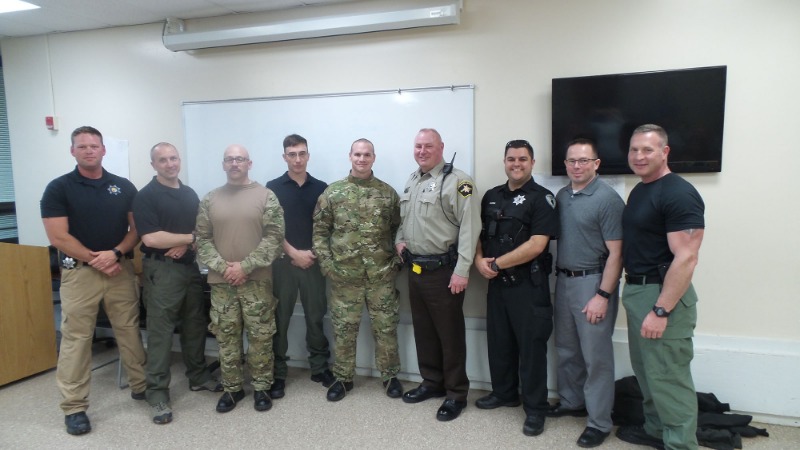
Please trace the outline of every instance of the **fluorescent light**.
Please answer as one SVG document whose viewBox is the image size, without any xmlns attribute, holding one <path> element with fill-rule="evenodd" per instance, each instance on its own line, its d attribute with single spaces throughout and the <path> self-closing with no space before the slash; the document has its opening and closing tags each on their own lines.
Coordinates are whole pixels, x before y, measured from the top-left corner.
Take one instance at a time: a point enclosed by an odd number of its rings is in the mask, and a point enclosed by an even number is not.
<svg viewBox="0 0 800 450">
<path fill-rule="evenodd" d="M 325 14 L 325 8 L 303 10 L 311 14 L 284 20 L 276 20 L 275 14 L 252 14 L 226 18 L 191 20 L 168 19 L 162 38 L 165 47 L 173 51 L 182 51 L 206 48 L 332 36 L 380 31 L 453 24 L 458 24 L 460 20 L 461 0 L 415 0 L 406 2 L 386 1 L 357 2 L 346 5 L 354 9 L 345 14 Z M 241 23 L 230 23 L 239 19 Z"/>
<path fill-rule="evenodd" d="M 19 11 L 35 9 L 41 8 L 40 7 L 24 1 L 18 0 L 0 0 L 0 13 L 14 12 Z"/>
</svg>

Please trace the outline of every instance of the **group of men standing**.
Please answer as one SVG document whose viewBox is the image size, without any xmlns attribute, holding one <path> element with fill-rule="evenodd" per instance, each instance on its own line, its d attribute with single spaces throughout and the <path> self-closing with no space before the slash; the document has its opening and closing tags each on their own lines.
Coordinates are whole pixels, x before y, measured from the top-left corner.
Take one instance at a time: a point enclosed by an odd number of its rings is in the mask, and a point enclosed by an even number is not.
<svg viewBox="0 0 800 450">
<path fill-rule="evenodd" d="M 696 402 L 689 368 L 697 299 L 690 282 L 704 231 L 702 199 L 692 186 L 669 170 L 667 133 L 659 126 L 645 125 L 634 130 L 629 151 L 629 166 L 642 180 L 630 194 L 628 205 L 596 174 L 601 164 L 593 142 L 579 138 L 568 145 L 565 162 L 570 181 L 556 196 L 533 180 L 534 150 L 526 140 L 510 140 L 503 151 L 507 182 L 488 191 L 478 204 L 473 179 L 443 160 L 444 142 L 436 129 L 420 129 L 413 143 L 417 166 L 400 194 L 373 174 L 376 151 L 371 141 L 358 138 L 350 148 L 351 173 L 329 186 L 307 173 L 308 142 L 299 135 L 288 135 L 283 143 L 287 172 L 264 186 L 248 178 L 253 163 L 246 148 L 234 144 L 225 149 L 222 164 L 228 182 L 202 199 L 179 181 L 180 158 L 174 146 L 161 142 L 151 149 L 151 163 L 157 174 L 138 194 L 131 183 L 102 169 L 103 139 L 98 130 L 84 126 L 73 131 L 71 151 L 77 162 L 76 170 L 49 183 L 42 200 L 42 215 L 50 242 L 62 252 L 62 344 L 57 374 L 68 433 L 81 434 L 91 431 L 87 415 L 91 340 L 101 300 L 117 337 L 134 399 L 147 399 L 156 424 L 171 422 L 169 361 L 173 330 L 178 326 L 190 389 L 223 392 L 216 411 L 229 412 L 244 398 L 242 364 L 246 360 L 252 379 L 255 409 L 263 412 L 286 393 L 288 325 L 299 293 L 306 319 L 306 340 L 312 379 L 328 388 L 326 399 L 339 402 L 353 387 L 357 338 L 363 305 L 367 307 L 375 339 L 375 359 L 387 396 L 411 403 L 445 397 L 435 417 L 442 422 L 456 419 L 467 405 L 466 343 L 463 304 L 471 266 L 488 280 L 487 333 L 492 392 L 474 402 L 480 410 L 523 405 L 525 435 L 542 434 L 546 417 L 588 415 L 587 426 L 576 443 L 583 447 L 599 446 L 610 433 L 614 386 L 612 335 L 618 308 L 618 284 L 624 265 L 627 283 L 622 297 L 628 317 L 631 361 L 644 395 L 645 427 L 619 429 L 616 436 L 631 443 L 670 448 L 695 448 Z M 400 367 L 397 338 L 398 304 L 395 276 L 402 265 L 408 267 L 408 287 L 421 384 L 405 393 L 397 377 Z M 206 320 L 197 259 L 207 267 L 211 294 L 210 326 L 220 345 L 221 384 L 206 370 L 204 354 Z M 138 333 L 138 305 L 130 256 L 140 236 L 142 241 L 144 304 L 147 310 L 147 360 Z M 552 406 L 547 401 L 547 342 L 554 328 L 557 354 L 559 403 Z M 558 239 L 556 302 L 550 302 L 551 239 Z M 321 324 L 329 308 L 335 340 L 333 371 L 328 366 L 330 349 Z M 243 357 L 242 329 L 250 344 Z M 331 286 L 331 299 L 326 299 L 325 278 Z"/>
</svg>

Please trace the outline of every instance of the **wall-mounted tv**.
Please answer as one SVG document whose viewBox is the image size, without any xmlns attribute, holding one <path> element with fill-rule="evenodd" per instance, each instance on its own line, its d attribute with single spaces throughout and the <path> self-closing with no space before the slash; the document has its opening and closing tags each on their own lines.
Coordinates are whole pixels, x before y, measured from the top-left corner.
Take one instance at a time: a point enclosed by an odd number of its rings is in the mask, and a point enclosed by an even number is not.
<svg viewBox="0 0 800 450">
<path fill-rule="evenodd" d="M 564 160 L 567 143 L 580 136 L 590 138 L 596 143 L 601 163 L 600 174 L 632 174 L 626 162 L 631 132 L 642 124 L 653 123 L 664 127 L 668 134 L 670 150 L 668 161 L 671 171 L 680 173 L 721 171 L 727 66 L 710 67 L 652 72 L 559 78 L 552 79 L 552 175 L 566 175 Z"/>
</svg>

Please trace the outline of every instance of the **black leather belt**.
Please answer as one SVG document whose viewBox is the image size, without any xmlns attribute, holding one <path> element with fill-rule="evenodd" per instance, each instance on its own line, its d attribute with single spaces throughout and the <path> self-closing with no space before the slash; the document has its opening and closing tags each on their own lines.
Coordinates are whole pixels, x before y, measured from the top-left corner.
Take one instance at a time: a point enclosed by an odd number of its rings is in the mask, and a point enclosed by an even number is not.
<svg viewBox="0 0 800 450">
<path fill-rule="evenodd" d="M 627 284 L 639 285 L 652 284 L 662 284 L 661 276 L 655 275 L 627 275 L 626 273 L 625 278 Z"/>
<path fill-rule="evenodd" d="M 177 260 L 167 257 L 162 254 L 158 253 L 152 253 L 150 254 L 145 254 L 144 257 L 147 258 L 165 262 L 175 263 L 179 264 L 188 265 L 193 265 L 194 263 L 193 257 L 192 259 L 181 258 Z"/>
<path fill-rule="evenodd" d="M 603 272 L 603 268 L 599 268 L 584 270 L 573 271 L 556 267 L 557 274 L 563 274 L 569 277 L 584 277 L 590 275 L 599 274 Z"/>
<path fill-rule="evenodd" d="M 61 263 L 61 268 L 66 270 L 70 270 L 79 268 L 83 266 L 91 267 L 88 263 L 69 256 L 65 254 L 59 253 L 60 257 L 59 259 Z M 120 259 L 129 259 L 126 254 Z"/>
</svg>

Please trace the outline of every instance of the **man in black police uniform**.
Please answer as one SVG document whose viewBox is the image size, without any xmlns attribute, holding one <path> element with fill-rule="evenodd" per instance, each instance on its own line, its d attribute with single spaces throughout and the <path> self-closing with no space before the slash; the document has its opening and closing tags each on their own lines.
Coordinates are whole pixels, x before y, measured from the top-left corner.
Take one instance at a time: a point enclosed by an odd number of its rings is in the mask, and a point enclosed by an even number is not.
<svg viewBox="0 0 800 450">
<path fill-rule="evenodd" d="M 487 336 L 492 392 L 476 401 L 476 407 L 483 409 L 492 409 L 503 406 L 515 407 L 520 404 L 518 389 L 522 383 L 522 402 L 526 415 L 522 433 L 531 436 L 543 433 L 546 412 L 549 405 L 547 399 L 547 343 L 553 327 L 548 275 L 552 266 L 552 258 L 549 252 L 549 242 L 559 234 L 559 223 L 554 196 L 551 192 L 535 182 L 531 174 L 535 161 L 532 147 L 526 140 L 513 140 L 506 144 L 504 161 L 508 182 L 485 193 L 481 204 L 482 230 L 475 257 L 475 265 L 481 275 L 490 280 L 487 301 Z"/>
<path fill-rule="evenodd" d="M 208 390 L 221 393 L 223 387 L 214 380 L 205 365 L 205 335 L 208 322 L 202 288 L 202 279 L 196 262 L 194 245 L 196 238 L 194 231 L 199 201 L 198 194 L 179 180 L 181 161 L 177 149 L 171 144 L 162 142 L 153 146 L 150 152 L 151 164 L 158 174 L 134 198 L 133 211 L 136 228 L 142 239 L 143 267 L 143 298 L 147 314 L 147 401 L 151 405 L 153 423 L 166 424 L 172 421 L 169 392 L 171 352 L 174 329 L 180 325 L 180 339 L 183 358 L 191 391 Z"/>
<path fill-rule="evenodd" d="M 325 279 L 321 273 L 317 257 L 312 251 L 313 212 L 318 198 L 328 185 L 324 182 L 316 179 L 307 172 L 307 166 L 310 156 L 306 139 L 294 133 L 283 140 L 283 158 L 289 168 L 285 174 L 268 182 L 266 186 L 275 193 L 284 211 L 285 237 L 283 244 L 284 255 L 273 263 L 273 293 L 279 303 L 276 309 L 276 323 L 277 331 L 273 338 L 274 360 L 274 381 L 269 392 L 271 398 L 276 399 L 285 396 L 285 380 L 287 372 L 288 329 L 299 292 L 306 323 L 306 344 L 309 355 L 308 359 L 312 374 L 311 379 L 329 388 L 336 379 L 327 366 L 330 355 L 329 344 L 323 329 L 323 319 L 327 311 L 327 301 L 325 293 Z"/>
<path fill-rule="evenodd" d="M 91 377 L 92 340 L 101 301 L 110 320 L 128 378 L 132 399 L 144 400 L 146 386 L 143 366 L 145 359 L 139 328 L 139 303 L 135 288 L 132 252 L 138 238 L 131 211 L 136 188 L 129 180 L 107 172 L 101 165 L 106 151 L 101 133 L 93 127 L 83 126 L 72 131 L 70 152 L 77 162 L 75 170 L 49 182 L 41 200 L 41 214 L 46 232 L 51 244 L 63 253 L 61 281 L 62 334 L 56 378 L 62 397 L 61 407 L 65 414 L 66 431 L 70 434 L 79 436 L 92 430 L 87 414 Z"/>
</svg>

